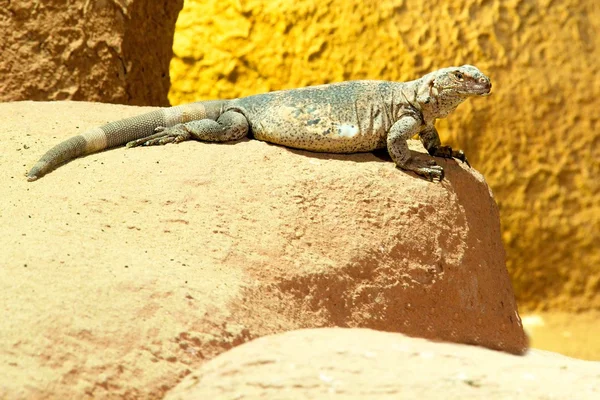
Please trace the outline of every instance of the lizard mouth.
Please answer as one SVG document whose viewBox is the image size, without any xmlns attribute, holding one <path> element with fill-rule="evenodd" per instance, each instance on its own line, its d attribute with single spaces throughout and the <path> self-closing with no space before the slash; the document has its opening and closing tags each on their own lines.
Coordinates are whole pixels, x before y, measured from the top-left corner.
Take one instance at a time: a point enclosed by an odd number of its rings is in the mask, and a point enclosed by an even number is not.
<svg viewBox="0 0 600 400">
<path fill-rule="evenodd" d="M 491 89 L 492 85 L 490 81 L 488 79 L 482 78 L 479 81 L 480 85 L 476 88 L 475 93 L 482 97 L 489 96 L 491 93 Z"/>
<path fill-rule="evenodd" d="M 491 83 L 488 81 L 483 81 L 476 84 L 471 85 L 470 87 L 466 87 L 462 90 L 458 91 L 461 95 L 472 96 L 479 96 L 483 97 L 491 95 Z"/>
<path fill-rule="evenodd" d="M 461 95 L 472 96 L 479 96 L 484 97 L 490 95 L 492 86 L 491 81 L 486 77 L 479 77 L 463 83 L 462 88 L 457 89 Z"/>
<path fill-rule="evenodd" d="M 458 93 L 462 94 L 460 95 L 485 97 L 491 95 L 491 88 L 487 87 L 481 87 L 477 88 L 473 88 L 468 90 L 461 91 Z"/>
</svg>

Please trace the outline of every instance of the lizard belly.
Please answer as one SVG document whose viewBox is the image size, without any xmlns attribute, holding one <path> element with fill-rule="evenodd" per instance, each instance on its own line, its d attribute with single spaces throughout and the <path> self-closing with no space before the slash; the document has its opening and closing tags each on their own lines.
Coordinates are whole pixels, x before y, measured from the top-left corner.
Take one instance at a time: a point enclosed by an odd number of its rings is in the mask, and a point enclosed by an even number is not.
<svg viewBox="0 0 600 400">
<path fill-rule="evenodd" d="M 326 110 L 309 110 L 292 107 L 282 106 L 270 111 L 269 116 L 262 116 L 250 122 L 253 136 L 257 139 L 289 147 L 319 152 L 346 153 L 365 152 L 386 146 L 387 132 L 383 124 L 376 119 L 366 119 L 362 120 L 354 115 L 350 118 L 345 118 L 341 115 L 336 117 Z"/>
</svg>

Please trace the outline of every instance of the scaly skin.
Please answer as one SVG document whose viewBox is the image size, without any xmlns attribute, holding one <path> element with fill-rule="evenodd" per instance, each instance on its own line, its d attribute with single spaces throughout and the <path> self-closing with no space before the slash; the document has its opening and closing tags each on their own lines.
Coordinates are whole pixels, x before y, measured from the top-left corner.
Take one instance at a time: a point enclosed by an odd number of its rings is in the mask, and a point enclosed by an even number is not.
<svg viewBox="0 0 600 400">
<path fill-rule="evenodd" d="M 200 102 L 162 109 L 95 128 L 58 144 L 43 156 L 28 174 L 28 181 L 34 181 L 63 163 L 80 156 L 125 144 L 130 147 L 177 143 L 191 139 L 220 142 L 238 140 L 250 134 L 257 139 L 289 147 L 319 152 L 344 153 L 366 152 L 386 147 L 395 164 L 403 170 L 412 171 L 431 180 L 443 180 L 444 170 L 432 160 L 413 160 L 406 141 L 417 133 L 431 156 L 447 158 L 456 158 L 468 163 L 463 152 L 442 145 L 434 125 L 436 119 L 445 117 L 467 98 L 473 96 L 484 96 L 490 93 L 491 85 L 489 78 L 471 65 L 440 69 L 411 82 L 367 81 L 351 81 L 261 94 L 237 99 Z"/>
</svg>

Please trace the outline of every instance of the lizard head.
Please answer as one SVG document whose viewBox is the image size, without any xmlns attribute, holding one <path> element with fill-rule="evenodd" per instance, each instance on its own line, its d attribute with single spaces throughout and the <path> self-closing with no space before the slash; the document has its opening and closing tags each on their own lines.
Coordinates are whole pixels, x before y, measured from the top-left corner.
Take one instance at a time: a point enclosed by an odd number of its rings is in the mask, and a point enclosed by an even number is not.
<svg viewBox="0 0 600 400">
<path fill-rule="evenodd" d="M 436 75 L 431 88 L 444 95 L 454 95 L 467 97 L 470 96 L 486 96 L 490 94 L 491 88 L 491 84 L 490 79 L 474 66 L 470 65 L 465 65 L 458 67 L 452 67 L 446 68 L 436 71 Z"/>
</svg>

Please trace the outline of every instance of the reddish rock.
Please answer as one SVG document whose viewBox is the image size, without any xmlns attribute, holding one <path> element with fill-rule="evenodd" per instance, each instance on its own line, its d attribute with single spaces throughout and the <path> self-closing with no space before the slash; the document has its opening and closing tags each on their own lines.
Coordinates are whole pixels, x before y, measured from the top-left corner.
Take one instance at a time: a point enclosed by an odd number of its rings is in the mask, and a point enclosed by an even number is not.
<svg viewBox="0 0 600 400">
<path fill-rule="evenodd" d="M 175 24 L 179 12 L 183 5 L 183 0 L 156 2 L 144 0 L 116 1 L 77 1 L 66 4 L 64 0 L 52 0 L 33 3 L 29 0 L 0 1 L 0 77 L 0 101 L 23 100 L 82 100 L 141 105 L 169 105 L 167 97 L 170 84 L 169 71 Z"/>
</svg>

